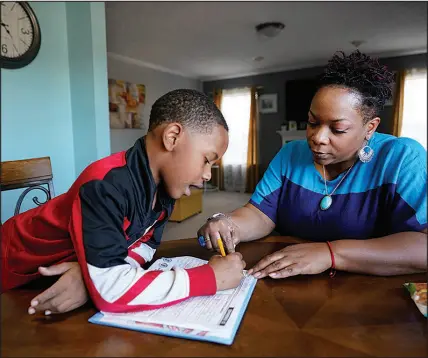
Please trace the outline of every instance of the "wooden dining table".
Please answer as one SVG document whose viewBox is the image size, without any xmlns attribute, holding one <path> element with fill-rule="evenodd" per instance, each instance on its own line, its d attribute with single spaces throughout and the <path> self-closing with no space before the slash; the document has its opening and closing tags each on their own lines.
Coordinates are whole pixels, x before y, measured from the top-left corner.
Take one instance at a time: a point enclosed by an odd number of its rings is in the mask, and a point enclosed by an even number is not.
<svg viewBox="0 0 428 358">
<path fill-rule="evenodd" d="M 338 272 L 334 278 L 330 278 L 327 273 L 310 276 L 299 276 L 277 280 L 266 278 L 258 281 L 232 346 L 175 338 L 92 324 L 87 321 L 97 311 L 91 303 L 69 313 L 49 316 L 37 315 L 28 315 L 27 310 L 31 299 L 45 288 L 48 283 L 35 283 L 26 287 L 12 290 L 1 295 L 1 357 L 26 357 L 141 356 L 183 357 L 204 356 L 287 356 L 344 357 L 351 356 L 424 357 L 428 356 L 427 341 L 427 319 L 421 314 L 403 286 L 404 282 L 426 282 L 426 274 L 384 277 Z M 265 255 L 300 241 L 289 237 L 270 237 L 257 241 L 238 245 L 237 249 L 242 253 L 249 268 Z M 196 238 L 163 242 L 154 257 L 193 256 L 208 260 L 212 253 L 198 246 Z"/>
</svg>

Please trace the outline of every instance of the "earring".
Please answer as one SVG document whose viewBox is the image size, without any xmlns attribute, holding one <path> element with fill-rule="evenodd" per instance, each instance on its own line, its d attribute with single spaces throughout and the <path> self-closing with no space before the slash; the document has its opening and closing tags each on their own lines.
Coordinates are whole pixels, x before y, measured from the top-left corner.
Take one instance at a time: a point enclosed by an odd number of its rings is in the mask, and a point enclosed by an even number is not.
<svg viewBox="0 0 428 358">
<path fill-rule="evenodd" d="M 369 142 L 367 140 L 367 144 L 359 150 L 358 155 L 359 159 L 364 163 L 370 162 L 372 159 L 374 155 L 374 150 L 369 146 Z"/>
</svg>

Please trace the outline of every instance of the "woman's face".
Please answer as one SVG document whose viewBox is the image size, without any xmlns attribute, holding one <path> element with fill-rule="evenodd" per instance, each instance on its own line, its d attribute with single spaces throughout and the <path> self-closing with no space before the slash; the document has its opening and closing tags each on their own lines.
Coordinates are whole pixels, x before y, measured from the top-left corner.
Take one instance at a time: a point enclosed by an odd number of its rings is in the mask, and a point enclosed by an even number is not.
<svg viewBox="0 0 428 358">
<path fill-rule="evenodd" d="M 308 115 L 307 140 L 314 157 L 314 161 L 321 165 L 327 165 L 340 163 L 353 159 L 364 144 L 365 139 L 369 139 L 376 129 L 380 121 L 377 117 L 364 124 L 363 116 L 359 108 L 360 101 L 357 95 L 348 89 L 340 87 L 323 87 L 317 91 L 312 101 Z"/>
</svg>

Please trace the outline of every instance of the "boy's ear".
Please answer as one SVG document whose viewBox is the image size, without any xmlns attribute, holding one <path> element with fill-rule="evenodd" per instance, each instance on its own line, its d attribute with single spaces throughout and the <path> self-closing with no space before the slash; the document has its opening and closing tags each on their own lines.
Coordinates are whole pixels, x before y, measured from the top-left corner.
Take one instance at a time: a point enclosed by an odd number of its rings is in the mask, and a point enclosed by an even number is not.
<svg viewBox="0 0 428 358">
<path fill-rule="evenodd" d="M 162 137 L 164 146 L 167 151 L 173 151 L 176 146 L 182 137 L 183 135 L 183 128 L 181 124 L 179 123 L 169 123 L 165 128 L 163 132 L 163 136 Z"/>
</svg>

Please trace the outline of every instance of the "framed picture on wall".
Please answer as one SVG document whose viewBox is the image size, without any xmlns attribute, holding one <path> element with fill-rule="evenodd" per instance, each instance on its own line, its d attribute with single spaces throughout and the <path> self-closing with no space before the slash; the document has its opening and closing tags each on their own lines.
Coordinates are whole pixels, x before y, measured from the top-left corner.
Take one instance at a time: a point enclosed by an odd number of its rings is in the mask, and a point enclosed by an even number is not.
<svg viewBox="0 0 428 358">
<path fill-rule="evenodd" d="M 276 94 L 261 94 L 259 98 L 259 112 L 263 114 L 273 113 L 277 113 L 278 111 L 278 95 Z"/>
<path fill-rule="evenodd" d="M 132 83 L 120 80 L 109 79 L 108 82 L 109 104 L 109 109 L 110 129 L 142 129 L 143 121 L 143 113 L 145 104 L 146 92 L 145 85 Z"/>
</svg>

